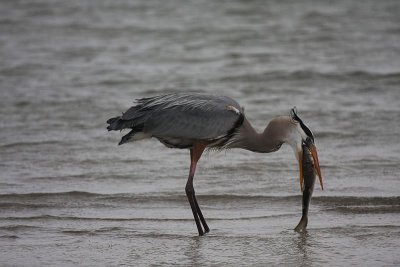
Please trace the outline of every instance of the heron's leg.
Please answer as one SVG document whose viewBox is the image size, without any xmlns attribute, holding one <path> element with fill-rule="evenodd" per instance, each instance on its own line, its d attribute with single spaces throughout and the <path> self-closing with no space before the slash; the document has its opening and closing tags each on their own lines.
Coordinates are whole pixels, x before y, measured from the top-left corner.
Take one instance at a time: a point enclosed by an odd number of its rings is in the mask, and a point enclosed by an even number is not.
<svg viewBox="0 0 400 267">
<path fill-rule="evenodd" d="M 190 170 L 188 179 L 185 190 L 192 210 L 193 214 L 198 230 L 200 236 L 204 235 L 204 233 L 200 223 L 200 221 L 202 222 L 206 232 L 210 231 L 202 214 L 196 199 L 193 184 L 193 180 L 196 168 L 197 163 L 200 158 L 202 153 L 204 150 L 206 146 L 205 144 L 195 144 L 193 148 L 190 150 L 191 160 Z"/>
<path fill-rule="evenodd" d="M 202 229 L 198 215 L 196 206 L 195 201 L 193 183 L 193 178 L 196 166 L 196 162 L 191 162 L 189 177 L 188 176 L 188 180 L 185 189 L 187 197 L 191 207 L 192 211 L 197 227 L 200 236 L 204 235 L 203 229 Z M 191 153 L 192 155 L 192 151 L 191 149 Z"/>
<path fill-rule="evenodd" d="M 197 143 L 196 145 L 195 143 L 193 150 L 191 154 L 191 161 L 195 161 L 197 165 L 197 163 L 201 156 L 203 152 L 207 145 L 208 144 L 202 143 Z M 208 233 L 210 230 L 201 211 L 199 204 L 198 204 L 194 189 L 193 190 L 193 195 L 197 213 L 204 228 L 205 233 Z"/>
<path fill-rule="evenodd" d="M 201 211 L 194 193 L 194 198 L 197 212 L 202 223 L 204 228 L 205 233 L 208 233 L 210 230 Z"/>
</svg>

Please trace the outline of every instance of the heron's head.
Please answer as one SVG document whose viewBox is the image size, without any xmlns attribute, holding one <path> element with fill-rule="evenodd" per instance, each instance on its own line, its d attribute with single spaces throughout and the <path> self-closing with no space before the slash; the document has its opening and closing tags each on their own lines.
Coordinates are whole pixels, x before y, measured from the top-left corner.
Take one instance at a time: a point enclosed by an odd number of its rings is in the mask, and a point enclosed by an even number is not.
<svg viewBox="0 0 400 267">
<path fill-rule="evenodd" d="M 315 170 L 319 178 L 320 183 L 323 190 L 323 181 L 320 169 L 317 151 L 313 134 L 309 128 L 300 118 L 297 113 L 295 108 L 292 108 L 289 117 L 287 117 L 287 126 L 283 135 L 283 141 L 291 146 L 294 152 L 299 164 L 299 169 L 300 181 L 301 185 L 303 181 L 302 165 L 303 157 L 303 143 L 310 152 L 312 156 Z"/>
</svg>

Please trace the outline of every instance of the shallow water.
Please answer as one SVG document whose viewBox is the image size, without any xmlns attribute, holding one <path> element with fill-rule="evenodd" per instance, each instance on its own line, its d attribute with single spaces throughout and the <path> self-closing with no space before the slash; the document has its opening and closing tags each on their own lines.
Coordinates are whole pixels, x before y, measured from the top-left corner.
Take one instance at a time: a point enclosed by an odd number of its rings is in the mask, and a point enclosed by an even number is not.
<svg viewBox="0 0 400 267">
<path fill-rule="evenodd" d="M 159 266 L 277 265 L 292 266 L 400 266 L 400 182 L 399 177 L 400 133 L 400 1 L 304 1 L 177 1 L 0 1 L 0 259 L 3 266 Z M 256 154 L 241 150 L 205 154 L 199 164 L 195 179 L 196 194 L 211 230 L 206 236 L 199 238 L 184 191 L 189 164 L 188 150 L 170 150 L 153 139 L 117 147 L 121 134 L 105 130 L 105 120 L 127 109 L 135 98 L 176 91 L 191 91 L 229 95 L 238 100 L 255 127 L 261 130 L 273 116 L 288 114 L 290 108 L 296 106 L 300 115 L 314 131 L 325 182 L 325 191 L 316 186 L 310 208 L 308 232 L 301 235 L 293 231 L 301 216 L 301 202 L 296 159 L 288 146 L 273 154 Z"/>
</svg>

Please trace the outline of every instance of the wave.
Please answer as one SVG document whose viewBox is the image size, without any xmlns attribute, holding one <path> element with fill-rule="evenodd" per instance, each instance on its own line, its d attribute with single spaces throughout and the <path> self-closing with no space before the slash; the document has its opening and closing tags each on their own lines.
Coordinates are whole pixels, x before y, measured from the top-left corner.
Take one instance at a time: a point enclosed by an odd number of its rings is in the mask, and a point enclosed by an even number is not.
<svg viewBox="0 0 400 267">
<path fill-rule="evenodd" d="M 0 226 L 0 231 L 12 231 L 29 230 L 42 228 L 37 226 L 23 225 L 8 225 L 6 226 Z"/>
<path fill-rule="evenodd" d="M 366 197 L 344 196 L 320 196 L 316 197 L 312 197 L 312 203 L 331 206 L 389 206 L 400 206 L 400 196 L 386 197 Z"/>
<path fill-rule="evenodd" d="M 100 211 L 94 217 L 88 216 L 71 215 L 59 214 L 54 215 L 54 209 L 61 209 L 75 208 L 87 210 L 99 208 L 111 209 L 115 207 L 122 208 L 130 208 L 143 205 L 147 207 L 153 205 L 160 209 L 160 203 L 166 207 L 170 206 L 174 202 L 178 202 L 180 207 L 187 204 L 186 196 L 171 194 L 154 196 L 150 195 L 118 194 L 103 194 L 75 191 L 70 192 L 48 193 L 14 194 L 0 195 L 0 206 L 2 210 L 10 209 L 14 212 L 1 216 L 0 220 L 17 222 L 26 221 L 83 221 L 138 222 L 142 221 L 147 222 L 172 221 L 180 222 L 193 221 L 191 217 L 183 218 L 147 216 L 145 212 L 137 217 L 111 217 L 102 216 Z M 199 201 L 208 209 L 214 210 L 223 209 L 227 206 L 231 209 L 234 205 L 237 209 L 248 210 L 250 206 L 258 209 L 265 208 L 266 214 L 262 212 L 258 214 L 234 216 L 208 216 L 207 220 L 225 221 L 246 220 L 253 220 L 296 217 L 301 209 L 301 195 L 273 196 L 260 195 L 206 194 L 198 196 Z M 346 214 L 400 214 L 400 196 L 386 197 L 330 196 L 317 196 L 312 198 L 311 205 L 312 209 L 322 212 Z M 40 215 L 25 215 L 27 210 L 39 209 L 43 209 Z M 0 230 L 13 230 L 13 227 L 18 230 L 24 226 L 17 226 L 0 227 Z M 268 212 L 269 207 L 279 207 L 279 211 L 274 208 L 274 212 Z"/>
<path fill-rule="evenodd" d="M 17 210 L 22 209 L 35 209 L 44 208 L 55 207 L 55 205 L 48 204 L 44 203 L 37 203 L 39 204 L 33 203 L 27 203 L 9 202 L 4 202 L 0 203 L 0 209 L 4 210 L 7 209 Z"/>
<path fill-rule="evenodd" d="M 46 141 L 39 141 L 21 142 L 16 142 L 1 144 L 0 145 L 1 148 L 13 148 L 21 146 L 29 146 L 48 145 L 61 144 L 65 143 L 64 141 L 50 140 Z"/>
<path fill-rule="evenodd" d="M 16 235 L 0 235 L 0 238 L 11 239 L 15 239 L 20 238 Z"/>
<path fill-rule="evenodd" d="M 87 234 L 89 235 L 93 234 L 106 232 L 107 233 L 119 231 L 126 231 L 126 229 L 122 227 L 101 227 L 103 228 L 96 229 L 92 229 L 90 230 L 86 229 L 82 229 L 76 230 L 78 229 L 72 229 L 62 230 L 62 233 L 74 235 L 83 235 Z"/>
<path fill-rule="evenodd" d="M 28 193 L 24 193 L 20 194 L 16 193 L 6 194 L 0 194 L 0 200 L 3 199 L 32 199 L 36 199 L 54 197 L 85 197 L 102 196 L 102 194 L 86 192 L 84 191 L 69 191 L 65 192 L 46 192 Z"/>
<path fill-rule="evenodd" d="M 56 204 L 65 205 L 66 202 L 71 203 L 75 202 L 86 203 L 86 206 L 92 204 L 111 203 L 130 203 L 181 202 L 187 203 L 187 199 L 185 193 L 156 194 L 150 194 L 142 195 L 129 193 L 109 194 L 94 193 L 81 191 L 70 191 L 66 192 L 50 192 L 18 194 L 0 194 L 0 207 L 6 208 L 12 206 L 16 208 L 54 207 Z M 291 202 L 298 201 L 302 195 L 275 196 L 253 195 L 225 194 L 198 194 L 197 197 L 203 201 L 219 203 L 244 202 L 260 203 L 271 202 Z"/>
<path fill-rule="evenodd" d="M 171 193 L 167 194 L 150 194 L 142 195 L 129 193 L 107 194 L 96 193 L 81 191 L 68 191 L 66 192 L 50 192 L 18 194 L 0 194 L 0 207 L 4 207 L 7 205 L 12 205 L 26 207 L 33 207 L 45 201 L 43 204 L 54 206 L 53 204 L 61 203 L 65 200 L 71 202 L 78 201 L 80 202 L 95 203 L 100 200 L 104 203 L 108 201 L 111 202 L 137 202 L 141 203 L 162 202 L 188 202 L 184 194 Z M 400 196 L 395 196 L 381 197 L 375 196 L 371 197 L 355 196 L 314 196 L 311 201 L 315 204 L 326 206 L 400 206 Z M 232 194 L 198 194 L 198 198 L 203 201 L 219 203 L 240 202 L 269 203 L 267 202 L 297 202 L 301 199 L 302 195 L 286 195 L 282 196 L 270 195 L 254 195 Z M 57 202 L 48 203 L 49 200 L 57 200 Z"/>
<path fill-rule="evenodd" d="M 150 222 L 189 222 L 193 221 L 193 218 L 164 218 L 142 217 L 120 218 L 106 217 L 91 217 L 69 216 L 45 215 L 40 215 L 36 216 L 15 216 L 5 217 L 1 220 L 12 221 L 52 221 L 56 220 L 69 221 L 98 221 L 121 222 L 143 222 L 141 221 Z M 285 213 L 283 214 L 262 215 L 254 216 L 226 217 L 207 217 L 207 221 L 226 221 L 249 220 L 253 220 L 271 218 L 281 218 L 295 215 L 292 213 Z M 19 230 L 19 226 L 17 226 L 16 230 Z M 21 226 L 21 229 L 24 229 L 24 226 Z M 0 230 L 4 230 L 1 228 L 0 226 Z"/>
<path fill-rule="evenodd" d="M 400 72 L 390 72 L 384 73 L 364 71 L 336 72 L 320 72 L 309 70 L 300 70 L 298 71 L 273 71 L 258 73 L 250 73 L 240 74 L 233 76 L 225 76 L 220 78 L 221 81 L 251 81 L 258 82 L 275 80 L 306 80 L 315 79 L 338 80 L 372 80 L 393 79 L 400 80 Z"/>
<path fill-rule="evenodd" d="M 194 219 L 190 218 L 184 219 L 178 218 L 116 218 L 108 217 L 110 218 L 94 217 L 89 217 L 67 216 L 45 215 L 39 215 L 37 216 L 23 216 L 17 217 L 19 216 L 6 217 L 2 218 L 3 220 L 14 221 L 38 221 L 61 220 L 66 221 L 64 220 L 78 221 L 76 220 L 87 221 L 191 221 Z"/>
<path fill-rule="evenodd" d="M 331 209 L 328 209 L 328 211 L 332 211 L 347 214 L 379 214 L 396 213 L 400 213 L 400 205 L 391 205 L 385 206 L 380 205 L 376 206 L 343 206 L 335 207 Z"/>
</svg>

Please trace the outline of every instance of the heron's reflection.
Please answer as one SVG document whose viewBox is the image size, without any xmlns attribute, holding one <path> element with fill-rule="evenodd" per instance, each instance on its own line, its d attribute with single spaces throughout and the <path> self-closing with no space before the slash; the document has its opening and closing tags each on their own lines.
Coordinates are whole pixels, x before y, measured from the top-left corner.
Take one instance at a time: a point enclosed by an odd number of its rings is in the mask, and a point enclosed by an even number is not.
<svg viewBox="0 0 400 267">
<path fill-rule="evenodd" d="M 202 259 L 201 253 L 201 249 L 203 244 L 204 238 L 202 238 L 198 236 L 197 236 L 189 239 L 187 249 L 184 253 L 184 255 L 188 258 L 190 262 L 190 266 L 201 266 L 201 261 L 202 263 L 201 257 Z"/>
</svg>

